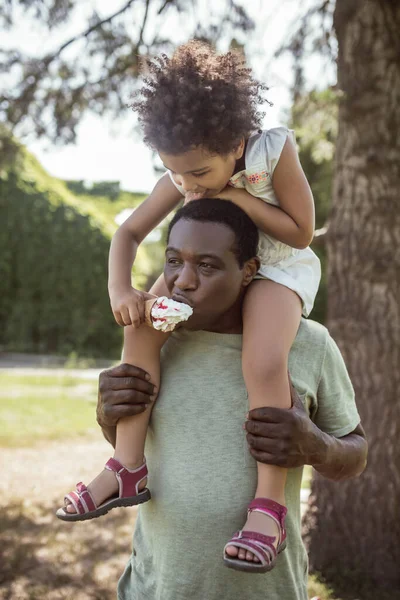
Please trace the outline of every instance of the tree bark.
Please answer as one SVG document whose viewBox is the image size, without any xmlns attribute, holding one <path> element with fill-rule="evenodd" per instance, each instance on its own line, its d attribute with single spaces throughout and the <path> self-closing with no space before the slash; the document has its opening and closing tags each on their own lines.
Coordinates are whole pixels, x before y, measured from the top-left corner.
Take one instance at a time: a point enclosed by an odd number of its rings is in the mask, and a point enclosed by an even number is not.
<svg viewBox="0 0 400 600">
<path fill-rule="evenodd" d="M 369 442 L 369 465 L 361 478 L 339 483 L 332 483 L 316 475 L 313 482 L 309 509 L 304 521 L 306 539 L 309 549 L 311 570 L 322 574 L 344 598 L 375 599 L 400 599 L 400 248 L 400 0 L 336 0 L 334 22 L 338 43 L 338 84 L 341 94 L 334 188 L 329 230 L 326 237 L 328 256 L 328 326 L 343 354 L 355 389 L 358 408 Z"/>
</svg>

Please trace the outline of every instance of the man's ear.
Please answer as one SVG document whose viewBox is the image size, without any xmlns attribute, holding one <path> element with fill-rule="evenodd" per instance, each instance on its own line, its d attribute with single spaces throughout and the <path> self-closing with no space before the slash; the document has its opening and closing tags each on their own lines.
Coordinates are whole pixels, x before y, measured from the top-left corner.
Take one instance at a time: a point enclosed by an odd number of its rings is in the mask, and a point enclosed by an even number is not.
<svg viewBox="0 0 400 600">
<path fill-rule="evenodd" d="M 254 257 L 245 262 L 243 269 L 243 287 L 246 287 L 252 282 L 260 267 L 260 261 L 258 257 Z"/>
</svg>

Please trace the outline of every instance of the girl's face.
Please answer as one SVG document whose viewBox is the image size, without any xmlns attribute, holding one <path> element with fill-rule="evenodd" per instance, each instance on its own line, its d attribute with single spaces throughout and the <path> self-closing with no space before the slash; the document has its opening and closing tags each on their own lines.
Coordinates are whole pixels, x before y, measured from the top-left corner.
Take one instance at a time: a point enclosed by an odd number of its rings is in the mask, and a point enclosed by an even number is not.
<svg viewBox="0 0 400 600">
<path fill-rule="evenodd" d="M 216 197 L 225 187 L 234 173 L 236 161 L 242 157 L 244 149 L 244 139 L 239 145 L 237 149 L 226 155 L 220 155 L 210 154 L 204 147 L 196 147 L 181 155 L 171 155 L 160 152 L 158 153 L 165 167 L 170 171 L 175 183 L 183 188 L 186 193 L 191 192 L 199 195 L 199 197 Z"/>
</svg>

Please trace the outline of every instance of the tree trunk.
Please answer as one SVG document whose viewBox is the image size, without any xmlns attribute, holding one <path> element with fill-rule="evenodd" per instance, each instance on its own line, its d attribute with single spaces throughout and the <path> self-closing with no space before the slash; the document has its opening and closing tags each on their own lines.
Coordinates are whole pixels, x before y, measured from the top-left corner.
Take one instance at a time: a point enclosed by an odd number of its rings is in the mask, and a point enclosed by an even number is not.
<svg viewBox="0 0 400 600">
<path fill-rule="evenodd" d="M 361 477 L 346 482 L 334 483 L 315 475 L 309 509 L 304 521 L 312 571 L 321 573 L 343 597 L 376 600 L 400 598 L 400 205 L 400 0 L 337 0 L 334 21 L 339 46 L 338 65 L 338 86 L 341 91 L 335 177 L 330 225 L 327 236 L 328 266 L 328 327 L 343 353 L 355 390 L 358 407 L 369 442 L 369 460 L 367 469 Z"/>
</svg>

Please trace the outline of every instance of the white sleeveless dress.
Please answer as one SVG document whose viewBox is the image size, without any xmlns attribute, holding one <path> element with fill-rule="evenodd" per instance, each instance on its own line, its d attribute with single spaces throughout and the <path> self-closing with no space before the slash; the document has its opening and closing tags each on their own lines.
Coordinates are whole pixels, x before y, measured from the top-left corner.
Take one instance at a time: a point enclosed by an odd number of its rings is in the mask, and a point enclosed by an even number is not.
<svg viewBox="0 0 400 600">
<path fill-rule="evenodd" d="M 259 230 L 259 242 L 258 255 L 262 264 L 255 279 L 268 279 L 285 286 L 298 294 L 302 301 L 303 309 L 303 316 L 307 317 L 311 312 L 318 289 L 321 276 L 320 261 L 313 251 L 308 247 L 304 249 L 295 249 L 281 242 Z M 288 135 L 295 141 L 294 132 L 283 127 L 280 127 L 254 133 L 248 140 L 245 156 L 245 169 L 233 175 L 228 184 L 236 188 L 243 188 L 252 195 L 272 205 L 279 206 L 279 202 L 274 192 L 272 181 L 272 176 L 277 165 Z M 184 190 L 174 182 L 179 191 L 184 195 Z"/>
</svg>

